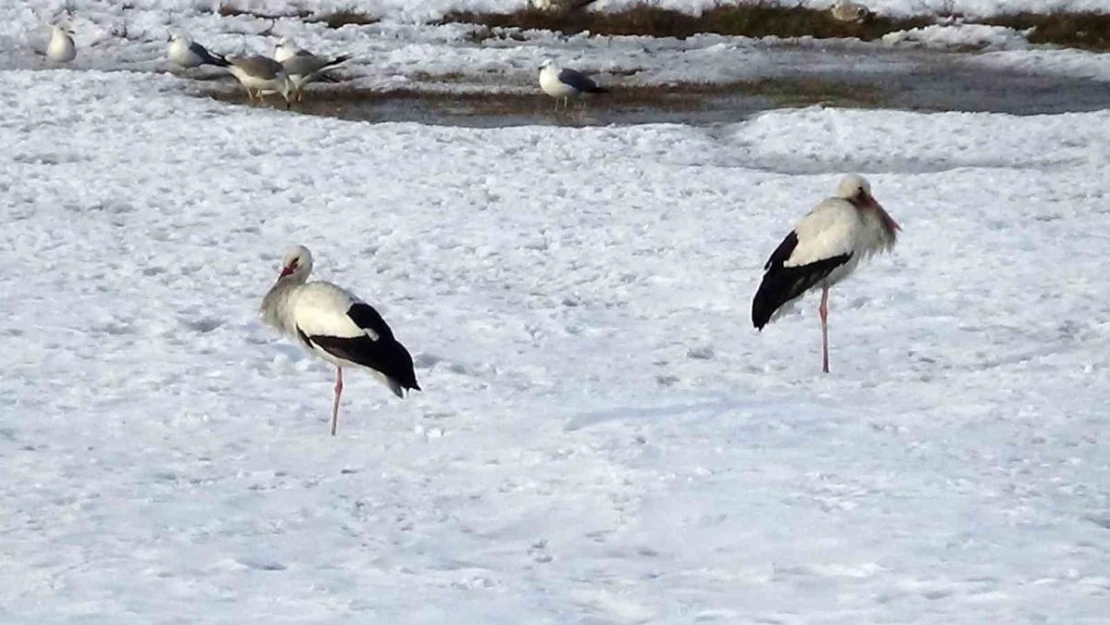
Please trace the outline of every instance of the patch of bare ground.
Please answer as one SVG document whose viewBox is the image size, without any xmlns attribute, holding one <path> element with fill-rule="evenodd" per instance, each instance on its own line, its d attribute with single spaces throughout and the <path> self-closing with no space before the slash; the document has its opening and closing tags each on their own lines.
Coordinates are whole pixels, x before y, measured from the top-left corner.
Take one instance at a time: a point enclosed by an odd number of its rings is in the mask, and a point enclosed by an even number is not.
<svg viewBox="0 0 1110 625">
<path fill-rule="evenodd" d="M 344 10 L 328 13 L 316 14 L 308 18 L 304 21 L 324 23 L 328 28 L 337 29 L 348 25 L 361 26 L 370 25 L 378 22 L 379 19 L 369 14 L 351 10 Z"/>
<path fill-rule="evenodd" d="M 698 16 L 643 3 L 616 12 L 596 11 L 546 11 L 529 7 L 509 13 L 490 13 L 463 11 L 447 13 L 438 23 L 462 22 L 497 28 L 539 29 L 572 34 L 585 32 L 606 36 L 626 35 L 683 38 L 705 33 L 733 36 L 762 37 L 796 37 L 877 39 L 890 32 L 925 26 L 933 22 L 931 18 L 920 17 L 897 20 L 876 16 L 859 23 L 837 21 L 830 13 L 798 6 L 781 6 L 761 3 L 718 5 L 708 9 Z"/>
<path fill-rule="evenodd" d="M 1032 44 L 1053 44 L 1068 47 L 1093 50 L 1110 50 L 1110 14 L 1086 12 L 1082 13 L 1067 13 L 1059 12 L 1051 14 L 1020 13 L 990 18 L 986 22 L 992 25 L 1003 26 L 1019 30 L 1034 29 L 1027 37 Z"/>
<path fill-rule="evenodd" d="M 781 6 L 758 2 L 743 4 L 720 4 L 695 15 L 667 9 L 645 2 L 617 12 L 576 10 L 548 11 L 529 7 L 508 13 L 491 13 L 464 11 L 448 13 L 438 23 L 468 23 L 487 27 L 474 36 L 479 39 L 494 36 L 512 36 L 491 29 L 537 29 L 572 34 L 585 32 L 605 36 L 625 35 L 685 38 L 698 34 L 713 34 L 759 38 L 773 36 L 785 38 L 809 37 L 820 38 L 855 38 L 866 41 L 878 39 L 889 33 L 924 27 L 938 22 L 936 17 L 922 16 L 895 19 L 881 16 L 872 16 L 860 22 L 846 22 L 835 20 L 830 11 L 809 9 L 801 6 Z M 975 20 L 951 13 L 939 17 L 1013 28 L 1019 30 L 1034 29 L 1029 37 L 1031 43 L 1101 50 L 1110 49 L 1110 14 L 1089 12 L 1058 12 L 1050 14 L 1021 13 Z"/>
<path fill-rule="evenodd" d="M 221 4 L 215 12 L 224 17 L 247 16 L 263 20 L 276 21 L 282 19 L 295 19 L 310 23 L 321 23 L 332 29 L 336 29 L 349 25 L 362 26 L 377 23 L 379 19 L 367 13 L 349 9 L 323 13 L 315 13 L 305 10 L 293 10 L 272 13 L 241 8 L 235 5 Z"/>
<path fill-rule="evenodd" d="M 225 17 L 231 17 L 246 16 L 264 20 L 292 19 L 305 19 L 312 15 L 311 12 L 304 10 L 294 10 L 285 12 L 271 13 L 241 8 L 239 6 L 230 4 L 220 4 L 215 12 L 219 15 Z"/>
<path fill-rule="evenodd" d="M 590 98 L 581 104 L 591 111 L 608 113 L 611 119 L 620 119 L 622 113 L 627 113 L 639 120 L 649 119 L 654 115 L 671 115 L 685 111 L 724 110 L 751 110 L 820 104 L 845 107 L 877 107 L 884 103 L 883 93 L 875 86 L 799 77 L 764 79 L 717 84 L 708 83 L 647 86 L 617 86 L 603 96 Z M 499 118 L 546 114 L 554 108 L 553 99 L 533 91 L 475 91 L 449 92 L 432 90 L 406 89 L 384 91 L 335 85 L 320 85 L 306 91 L 303 102 L 292 104 L 292 109 L 301 113 L 355 120 L 392 121 L 391 111 L 421 111 L 430 121 L 446 117 Z M 247 104 L 246 94 L 237 90 L 203 91 L 206 96 L 225 102 Z M 267 106 L 284 107 L 281 98 L 270 97 Z M 438 83 L 457 81 L 458 77 L 450 76 Z"/>
</svg>

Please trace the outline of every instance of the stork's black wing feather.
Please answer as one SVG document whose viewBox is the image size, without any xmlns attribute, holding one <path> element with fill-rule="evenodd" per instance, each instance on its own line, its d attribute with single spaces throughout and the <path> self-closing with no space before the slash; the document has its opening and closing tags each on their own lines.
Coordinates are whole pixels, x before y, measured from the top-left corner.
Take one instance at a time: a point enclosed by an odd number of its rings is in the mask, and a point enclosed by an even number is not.
<svg viewBox="0 0 1110 625">
<path fill-rule="evenodd" d="M 789 267 L 783 265 L 790 258 L 798 243 L 797 234 L 792 231 L 775 250 L 765 264 L 765 273 L 753 301 L 752 308 L 752 323 L 760 331 L 770 320 L 776 311 L 785 304 L 798 297 L 828 276 L 833 270 L 849 261 L 852 253 L 839 255 L 804 265 Z"/>
<path fill-rule="evenodd" d="M 302 340 L 319 347 L 336 357 L 376 370 L 394 382 L 402 389 L 410 389 L 421 390 L 416 379 L 412 357 L 405 347 L 395 339 L 391 330 L 379 313 L 370 305 L 361 302 L 353 304 L 346 313 L 356 325 L 376 335 L 376 339 L 368 335 L 353 337 L 340 337 L 321 335 L 307 335 L 299 330 Z M 401 391 L 394 389 L 400 395 Z"/>
</svg>

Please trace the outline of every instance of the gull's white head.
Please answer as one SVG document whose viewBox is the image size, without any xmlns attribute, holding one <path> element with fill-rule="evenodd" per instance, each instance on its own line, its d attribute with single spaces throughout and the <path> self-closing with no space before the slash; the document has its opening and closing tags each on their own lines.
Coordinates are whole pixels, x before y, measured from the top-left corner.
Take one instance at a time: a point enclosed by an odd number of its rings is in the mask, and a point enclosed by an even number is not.
<svg viewBox="0 0 1110 625">
<path fill-rule="evenodd" d="M 311 253 L 303 244 L 290 249 L 285 255 L 284 254 L 279 280 L 292 280 L 298 282 L 303 282 L 307 279 L 313 268 L 313 258 Z"/>
<path fill-rule="evenodd" d="M 539 68 L 541 71 L 548 68 L 554 68 L 558 66 L 554 58 L 549 57 L 545 57 L 540 63 Z"/>
<path fill-rule="evenodd" d="M 279 40 L 274 49 L 274 59 L 280 62 L 282 62 L 296 55 L 297 49 L 295 41 L 292 38 L 284 37 Z"/>
<path fill-rule="evenodd" d="M 67 25 L 55 24 L 51 24 L 52 36 L 54 37 L 58 37 L 62 35 L 73 36 L 74 32 L 71 27 Z"/>
<path fill-rule="evenodd" d="M 183 31 L 178 30 L 170 33 L 169 39 L 168 40 L 174 43 L 178 43 L 186 45 L 190 44 L 191 40 L 189 36 Z"/>
</svg>

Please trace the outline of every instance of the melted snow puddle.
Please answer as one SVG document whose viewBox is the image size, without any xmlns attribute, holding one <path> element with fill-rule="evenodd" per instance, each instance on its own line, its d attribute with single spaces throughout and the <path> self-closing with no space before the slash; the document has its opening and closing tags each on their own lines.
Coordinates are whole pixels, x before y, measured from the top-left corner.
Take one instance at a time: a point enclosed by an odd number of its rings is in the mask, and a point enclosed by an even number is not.
<svg viewBox="0 0 1110 625">
<path fill-rule="evenodd" d="M 1066 77 L 985 71 L 958 75 L 935 73 L 882 77 L 880 81 L 847 74 L 841 89 L 826 88 L 824 81 L 803 89 L 795 82 L 772 79 L 755 83 L 739 83 L 710 90 L 700 86 L 685 94 L 673 89 L 662 93 L 656 103 L 649 103 L 642 91 L 629 95 L 616 91 L 610 99 L 595 98 L 555 112 L 552 100 L 531 94 L 509 93 L 450 93 L 430 91 L 360 92 L 333 87 L 306 92 L 306 101 L 292 105 L 295 112 L 354 121 L 381 122 L 410 122 L 471 127 L 495 127 L 529 125 L 561 125 L 592 126 L 676 123 L 703 125 L 738 122 L 765 110 L 816 105 L 891 110 L 989 112 L 1022 115 L 1054 114 L 1100 110 L 1110 101 L 1110 86 L 1094 81 Z M 245 94 L 223 90 L 205 94 L 224 101 L 246 104 Z"/>
<path fill-rule="evenodd" d="M 611 93 L 571 104 L 571 109 L 556 112 L 553 100 L 543 95 L 520 76 L 429 76 L 421 76 L 411 89 L 386 91 L 357 87 L 350 84 L 313 84 L 305 93 L 305 101 L 293 105 L 293 110 L 306 114 L 367 122 L 411 122 L 472 127 L 496 127 L 526 125 L 561 125 L 592 126 L 673 123 L 709 125 L 742 121 L 761 111 L 817 105 L 853 108 L 930 111 L 988 112 L 1021 115 L 1055 114 L 1101 110 L 1110 102 L 1110 84 L 1048 72 L 1037 74 L 1011 69 L 999 69 L 976 61 L 981 58 L 971 54 L 915 50 L 887 50 L 869 57 L 858 51 L 826 51 L 794 48 L 776 51 L 780 62 L 768 66 L 751 78 L 728 83 L 698 83 L 658 85 L 634 84 L 635 77 L 608 76 Z M 201 94 L 227 102 L 248 104 L 244 93 L 226 77 L 201 88 Z M 281 99 L 271 95 L 271 106 L 277 106 Z"/>
</svg>

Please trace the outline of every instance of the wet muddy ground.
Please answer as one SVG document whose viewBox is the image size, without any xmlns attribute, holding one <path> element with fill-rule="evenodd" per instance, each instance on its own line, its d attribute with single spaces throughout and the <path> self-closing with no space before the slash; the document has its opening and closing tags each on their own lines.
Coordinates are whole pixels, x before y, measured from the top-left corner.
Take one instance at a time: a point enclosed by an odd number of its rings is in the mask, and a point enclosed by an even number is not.
<svg viewBox="0 0 1110 625">
<path fill-rule="evenodd" d="M 612 92 L 572 103 L 569 110 L 555 110 L 555 103 L 520 76 L 471 80 L 462 75 L 420 76 L 409 88 L 384 91 L 354 86 L 345 82 L 313 84 L 306 90 L 304 100 L 291 108 L 307 114 L 370 122 L 406 122 L 483 127 L 542 124 L 595 125 L 661 123 L 714 124 L 742 121 L 756 112 L 777 108 L 817 105 L 900 110 L 989 112 L 1026 115 L 1098 110 L 1110 106 L 1110 84 L 1068 76 L 990 69 L 968 61 L 970 54 L 916 51 L 865 55 L 858 53 L 822 55 L 816 63 L 806 63 L 793 49 L 789 62 L 771 68 L 767 75 L 721 83 L 650 85 L 637 84 L 635 76 L 604 76 Z M 246 96 L 230 78 L 203 83 L 198 92 L 223 101 L 247 104 Z M 269 106 L 280 106 L 281 97 L 269 96 Z"/>
</svg>

